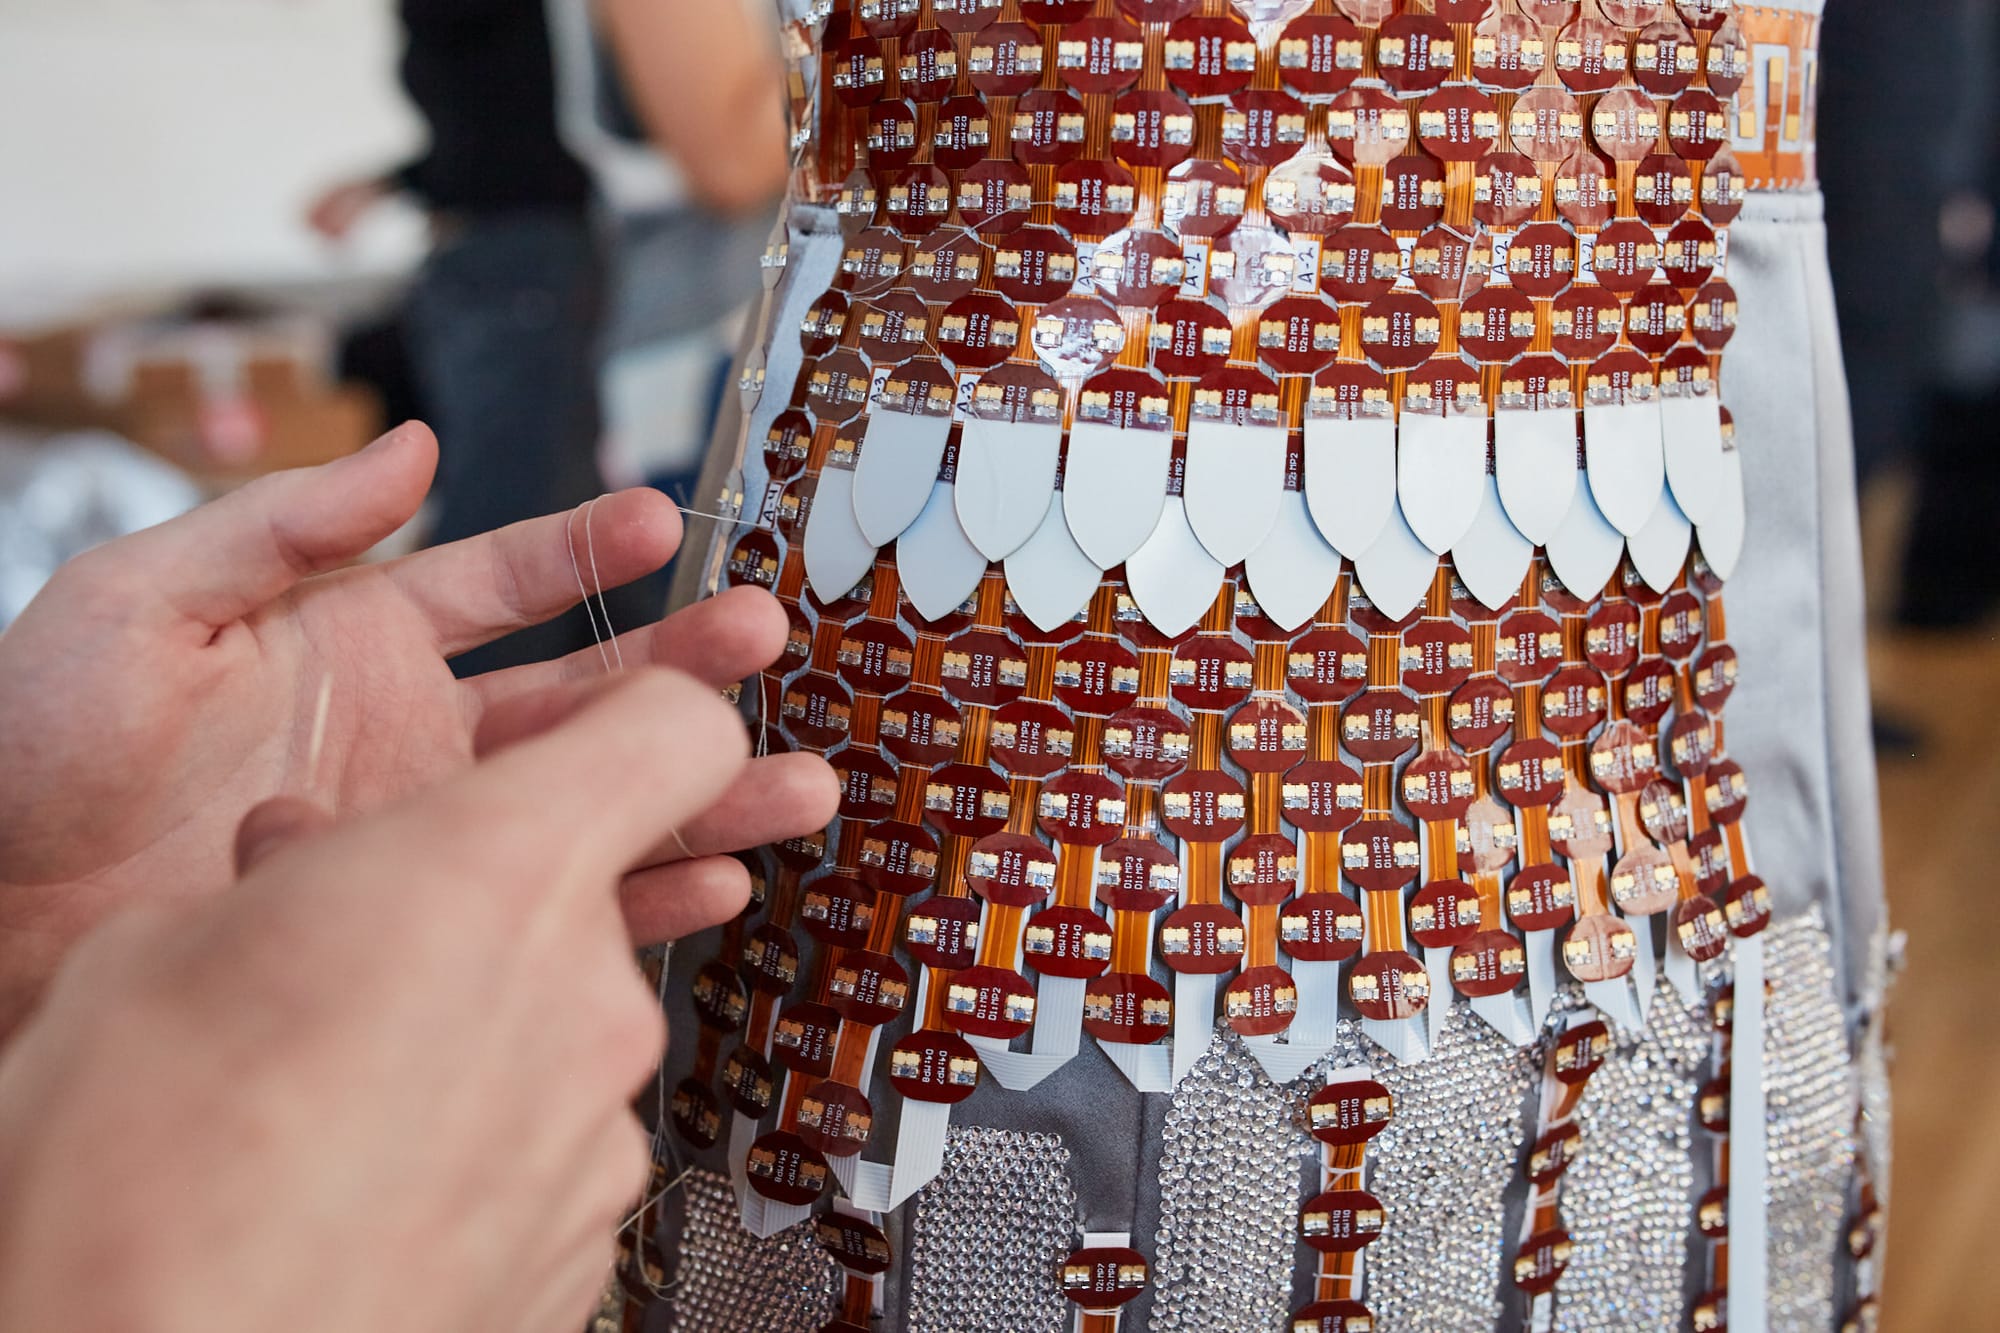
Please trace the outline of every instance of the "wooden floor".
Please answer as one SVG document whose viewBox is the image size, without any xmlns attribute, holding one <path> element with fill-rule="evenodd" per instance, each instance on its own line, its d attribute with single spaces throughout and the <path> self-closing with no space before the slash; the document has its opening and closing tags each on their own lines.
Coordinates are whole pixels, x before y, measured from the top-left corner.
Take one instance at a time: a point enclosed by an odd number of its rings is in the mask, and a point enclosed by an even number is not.
<svg viewBox="0 0 2000 1333">
<path fill-rule="evenodd" d="M 2000 1224 L 2000 1136 L 1990 1132 L 2000 1114 L 2000 1023 L 1995 1023 L 1993 999 L 2000 996 L 2000 931 L 1978 923 L 1997 920 L 2000 801 L 2000 635 L 1971 638 L 1879 634 L 1871 654 L 1879 714 L 1918 729 L 1919 753 L 1879 756 L 1892 925 L 1908 932 L 1907 966 L 1894 992 L 1888 1030 L 1894 1047 L 1894 1193 L 1883 1327 L 1889 1333 L 2000 1326 L 2000 1267 L 1990 1259 L 1991 1238 Z"/>
<path fill-rule="evenodd" d="M 1886 750 L 1879 756 L 1891 926 L 1907 931 L 1907 966 L 1892 997 L 1888 1031 L 1894 1048 L 1893 1195 L 1882 1328 L 1887 1333 L 2000 1328 L 2000 1270 L 1989 1250 L 2000 1224 L 2000 1084 L 2000 1023 L 1993 1017 L 2000 994 L 2000 931 L 1979 923 L 2000 920 L 2000 721 L 2000 630 L 1963 635 L 1916 635 L 1881 629 L 1873 638 L 1871 658 L 1878 717 L 1910 727 L 1918 738 L 1915 752 Z M 1894 495 L 1871 497 L 1866 525 L 1876 606 L 1885 606 L 1896 506 Z"/>
</svg>

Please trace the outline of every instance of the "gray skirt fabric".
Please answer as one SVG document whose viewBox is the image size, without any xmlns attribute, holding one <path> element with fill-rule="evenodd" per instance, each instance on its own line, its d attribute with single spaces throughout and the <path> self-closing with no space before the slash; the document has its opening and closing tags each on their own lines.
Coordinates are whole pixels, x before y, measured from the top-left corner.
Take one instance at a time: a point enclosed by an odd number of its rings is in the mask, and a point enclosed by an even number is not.
<svg viewBox="0 0 2000 1333">
<path fill-rule="evenodd" d="M 1757 785 L 1746 815 L 1759 868 L 1781 916 L 1796 916 L 1815 903 L 1823 907 L 1841 966 L 1841 985 L 1857 1017 L 1880 1006 L 1885 920 L 1875 770 L 1870 733 L 1859 533 L 1846 383 L 1826 257 L 1822 202 L 1818 193 L 1753 194 L 1731 231 L 1730 279 L 1740 295 L 1741 324 L 1723 364 L 1723 400 L 1734 415 L 1747 495 L 1748 525 L 1743 556 L 1728 588 L 1729 630 L 1743 661 L 1741 684 L 1729 711 L 1729 748 Z"/>
</svg>

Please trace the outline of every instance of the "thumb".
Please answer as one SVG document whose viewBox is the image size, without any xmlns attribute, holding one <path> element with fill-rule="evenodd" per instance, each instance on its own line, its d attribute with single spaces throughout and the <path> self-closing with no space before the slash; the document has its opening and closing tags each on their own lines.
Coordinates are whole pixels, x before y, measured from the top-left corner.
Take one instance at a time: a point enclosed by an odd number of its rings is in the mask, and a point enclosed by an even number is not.
<svg viewBox="0 0 2000 1333">
<path fill-rule="evenodd" d="M 137 576 L 132 581 L 144 589 L 147 604 L 210 627 L 220 627 L 249 614 L 309 576 L 350 561 L 399 528 L 416 513 L 436 468 L 436 440 L 424 424 L 411 421 L 389 432 L 358 453 L 322 466 L 274 473 L 180 517 L 137 534 L 118 544 Z"/>
</svg>

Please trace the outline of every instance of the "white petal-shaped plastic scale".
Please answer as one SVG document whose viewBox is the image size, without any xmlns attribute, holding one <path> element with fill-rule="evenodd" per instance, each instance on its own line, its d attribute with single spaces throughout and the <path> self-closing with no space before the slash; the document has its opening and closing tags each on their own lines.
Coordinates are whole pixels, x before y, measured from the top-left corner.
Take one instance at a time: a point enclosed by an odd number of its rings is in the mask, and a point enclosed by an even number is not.
<svg viewBox="0 0 2000 1333">
<path fill-rule="evenodd" d="M 1512 524 L 1535 545 L 1545 544 L 1567 513 L 1577 480 L 1576 417 L 1571 409 L 1505 410 L 1495 414 L 1495 469 L 1499 494 Z"/>
<path fill-rule="evenodd" d="M 1396 426 L 1392 419 L 1332 420 L 1307 417 L 1303 425 L 1304 484 L 1311 515 L 1328 542 L 1342 554 L 1354 559 L 1375 544 L 1396 506 Z"/>
<path fill-rule="evenodd" d="M 824 601 L 834 601 L 854 587 L 872 568 L 877 548 L 861 531 L 852 506 L 854 472 L 848 468 L 827 467 L 819 474 L 804 539 L 804 557 L 807 579 L 814 593 Z"/>
<path fill-rule="evenodd" d="M 1652 519 L 1636 534 L 1627 539 L 1627 544 L 1634 566 L 1649 587 L 1660 593 L 1668 591 L 1684 567 L 1692 538 L 1692 526 L 1669 491 L 1664 493 Z"/>
<path fill-rule="evenodd" d="M 1061 492 L 1051 495 L 1043 520 L 1033 536 L 1006 558 L 1004 567 L 1012 599 L 1038 628 L 1049 631 L 1069 620 L 1088 605 L 1101 580 L 1102 570 L 1079 549 L 1068 527 Z"/>
<path fill-rule="evenodd" d="M 1434 577 L 1439 557 L 1415 536 L 1398 508 L 1373 545 L 1354 560 L 1355 573 L 1368 597 L 1385 616 L 1398 621 L 1420 605 Z"/>
<path fill-rule="evenodd" d="M 988 566 L 988 559 L 975 547 L 963 529 L 955 511 L 954 485 L 938 480 L 926 507 L 897 541 L 896 558 L 900 587 L 923 618 L 935 620 L 949 613 L 973 593 Z"/>
<path fill-rule="evenodd" d="M 1637 532 L 1651 516 L 1665 480 L 1660 414 L 1657 402 L 1589 405 L 1584 408 L 1584 445 L 1589 486 L 1599 511 L 1620 532 L 1627 535 Z"/>
<path fill-rule="evenodd" d="M 1397 453 L 1398 496 L 1405 521 L 1425 546 L 1438 555 L 1448 552 L 1470 527 L 1478 511 L 1486 472 L 1486 419 L 1479 417 L 1406 412 L 1400 420 Z"/>
<path fill-rule="evenodd" d="M 1589 485 L 1577 485 L 1569 512 L 1544 547 L 1552 567 L 1567 589 L 1579 598 L 1590 599 L 1602 593 L 1624 550 L 1624 536 L 1608 522 L 1597 506 Z"/>
<path fill-rule="evenodd" d="M 1002 559 L 1029 539 L 1045 517 L 1054 487 L 1062 433 L 1060 423 L 992 421 L 969 415 L 962 424 L 955 478 L 955 501 L 959 519 L 969 540 L 990 560 Z"/>
<path fill-rule="evenodd" d="M 1144 544 L 1159 522 L 1165 501 L 1172 442 L 1167 431 L 1123 429 L 1094 422 L 1081 422 L 1072 426 L 1064 466 L 1063 508 L 1077 546 L 1104 571 L 1124 561 Z"/>
<path fill-rule="evenodd" d="M 1266 618 L 1288 632 L 1310 621 L 1329 596 L 1340 574 L 1341 558 L 1313 523 L 1303 492 L 1284 491 L 1267 539 L 1244 561 L 1248 584 Z"/>
<path fill-rule="evenodd" d="M 1735 449 L 1725 452 L 1718 497 L 1708 519 L 1697 526 L 1703 556 L 1717 577 L 1727 580 L 1733 573 L 1743 550 L 1746 522 L 1745 500 L 1740 455 Z"/>
<path fill-rule="evenodd" d="M 1285 488 L 1286 431 L 1280 427 L 1196 420 L 1189 424 L 1183 497 L 1191 526 L 1209 552 L 1226 567 L 1240 562 L 1259 547 L 1270 530 Z"/>
<path fill-rule="evenodd" d="M 1167 496 L 1156 529 L 1141 548 L 1125 559 L 1126 582 L 1139 608 L 1154 627 L 1167 636 L 1175 636 L 1196 625 L 1214 602 L 1226 572 L 1194 534 L 1180 496 Z"/>
<path fill-rule="evenodd" d="M 1534 545 L 1511 521 L 1503 504 L 1496 478 L 1486 477 L 1481 506 L 1470 529 L 1451 550 L 1454 566 L 1464 584 L 1483 605 L 1496 609 L 1518 592 L 1533 557 Z"/>
<path fill-rule="evenodd" d="M 1661 412 L 1665 473 L 1677 504 L 1690 521 L 1698 522 L 1709 513 L 1721 493 L 1723 446 L 1720 403 L 1712 392 L 1700 396 L 1684 395 L 1662 399 Z"/>
<path fill-rule="evenodd" d="M 869 418 L 855 470 L 852 506 L 862 534 L 879 547 L 899 536 L 916 518 L 928 501 L 944 455 L 951 426 L 949 417 L 877 408 Z"/>
</svg>

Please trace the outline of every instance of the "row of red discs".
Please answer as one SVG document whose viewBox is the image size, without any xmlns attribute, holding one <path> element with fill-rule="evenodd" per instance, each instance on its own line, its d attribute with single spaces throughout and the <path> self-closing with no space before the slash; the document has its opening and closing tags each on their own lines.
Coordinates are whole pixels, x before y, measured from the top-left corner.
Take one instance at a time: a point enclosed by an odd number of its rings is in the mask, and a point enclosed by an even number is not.
<svg viewBox="0 0 2000 1333">
<path fill-rule="evenodd" d="M 939 692 L 895 687 L 909 641 L 899 626 L 870 620 L 849 628 L 839 674 L 802 673 L 784 686 L 783 727 L 795 742 L 828 750 L 843 779 L 843 818 L 869 821 L 859 873 L 822 875 L 806 883 L 802 924 L 822 947 L 843 950 L 830 1003 L 792 1004 L 781 1017 L 777 1056 L 804 1077 L 827 1079 L 841 1020 L 883 1025 L 901 1015 L 913 989 L 898 960 L 862 950 L 882 901 L 910 901 L 936 886 L 940 833 L 972 841 L 967 898 L 933 894 L 911 909 L 904 944 L 914 961 L 944 970 L 973 1000 L 949 1015 L 958 1033 L 1006 1040 L 1031 1024 L 1033 985 L 1011 969 L 973 966 L 982 901 L 1032 910 L 1048 901 L 1058 847 L 1096 856 L 1099 901 L 1110 909 L 1154 913 L 1176 898 L 1178 858 L 1151 835 L 1127 833 L 1118 778 L 1161 785 L 1164 830 L 1187 842 L 1230 843 L 1227 882 L 1240 903 L 1285 906 L 1285 950 L 1293 959 L 1343 960 L 1360 949 L 1360 908 L 1330 888 L 1298 897 L 1296 846 L 1284 835 L 1242 838 L 1245 784 L 1238 772 L 1188 768 L 1185 717 L 1171 709 L 1133 705 L 1138 657 L 1121 638 L 1078 634 L 1059 648 L 1054 702 L 1023 699 L 1024 651 L 1011 635 L 972 629 L 951 637 L 947 655 L 962 666 Z M 1454 621 L 1410 621 L 1402 628 L 1408 689 L 1451 695 L 1451 739 L 1465 751 L 1487 750 L 1512 727 L 1510 684 L 1542 683 L 1545 727 L 1559 737 L 1588 735 L 1604 721 L 1604 674 L 1622 674 L 1627 718 L 1599 735 L 1595 771 L 1615 790 L 1652 788 L 1660 775 L 1640 760 L 1639 728 L 1656 726 L 1672 705 L 1673 663 L 1694 655 L 1697 600 L 1683 592 L 1661 601 L 1664 659 L 1638 661 L 1636 604 L 1614 599 L 1591 612 L 1591 664 L 1570 668 L 1539 650 L 1559 629 L 1544 612 L 1514 612 L 1502 620 L 1499 677 L 1468 679 L 1468 633 Z M 1232 636 L 1196 635 L 1175 646 L 1172 693 L 1183 709 L 1229 713 L 1230 758 L 1239 772 L 1284 774 L 1285 820 L 1299 831 L 1339 834 L 1348 876 L 1362 892 L 1400 892 L 1416 878 L 1402 821 L 1362 817 L 1359 773 L 1342 760 L 1300 760 L 1304 718 L 1290 698 L 1249 697 L 1249 652 Z M 1343 704 L 1346 753 L 1364 763 L 1395 762 L 1416 745 L 1416 701 L 1406 689 L 1367 689 L 1356 668 L 1366 650 L 1348 629 L 1319 628 L 1290 642 L 1288 693 L 1303 702 Z M 1169 995 L 1153 977 L 1106 973 L 1104 919 L 1085 908 L 1048 908 L 1030 920 L 1045 943 L 1028 960 L 1041 973 L 1089 978 L 1085 1027 L 1106 1041 L 1154 1041 L 1166 1031 Z M 696 983 L 705 1021 L 733 1030 L 748 1007 L 745 987 L 785 996 L 803 971 L 797 940 L 774 922 L 748 934 L 739 967 L 713 963 Z M 1180 945 L 1161 954 L 1171 970 L 1225 974 L 1241 965 L 1242 921 L 1227 906 L 1183 908 L 1160 924 Z M 970 1053 L 947 1032 L 913 1035 L 891 1062 L 891 1083 L 922 1100 L 952 1100 L 971 1091 L 961 1077 Z M 1492 952 L 1519 946 L 1496 922 L 1475 935 L 1464 882 L 1440 879 L 1419 891 L 1420 945 Z M 1469 760 L 1456 750 L 1432 750 L 1410 764 L 1401 788 L 1410 813 L 1422 819 L 1460 819 L 1470 802 Z M 1537 735 L 1500 750 L 1494 789 L 1517 806 L 1554 803 L 1564 783 L 1558 745 Z M 1731 762 L 1711 763 L 1706 717 L 1699 709 L 1675 719 L 1669 747 L 1681 771 L 1707 774 L 1718 824 L 1741 813 L 1741 783 Z M 1507 898 L 1517 929 L 1559 929 L 1575 910 L 1554 865 L 1522 869 Z M 1271 997 L 1288 988 L 1282 967 L 1236 976 L 1224 1004 L 1232 1022 L 1249 1035 L 1281 1031 L 1290 1020 Z M 873 1118 L 858 1090 L 824 1085 L 812 1097 L 821 1126 L 804 1141 L 817 1152 L 860 1152 L 855 1126 Z M 722 1077 L 738 1111 L 767 1114 L 776 1080 L 761 1055 L 737 1051 Z M 883 754 L 842 745 L 853 687 L 883 695 Z M 1065 743 L 1079 714 L 1106 718 L 1108 773 L 1069 769 Z M 993 767 L 957 762 L 961 704 L 992 708 Z M 1735 898 L 1718 829 L 1696 838 L 1693 859 L 1705 891 Z M 1694 669 L 1704 706 L 1719 706 L 1733 684 L 1733 655 L 1724 644 L 1703 655 Z M 1008 832 L 1012 777 L 1040 781 L 1039 838 Z M 926 782 L 923 823 L 882 819 L 906 773 Z M 1662 796 L 1644 803 L 1662 843 L 1687 837 L 1684 803 Z M 1518 985 L 1519 969 L 1456 967 L 1470 994 L 1493 994 Z M 820 869 L 824 837 L 795 840 L 774 849 L 781 863 L 804 875 Z M 1386 955 L 1367 964 L 1371 975 L 1417 964 Z M 1698 900 L 1684 907 L 1706 920 L 1713 910 Z M 1624 876 L 1643 888 L 1656 876 Z"/>
</svg>

